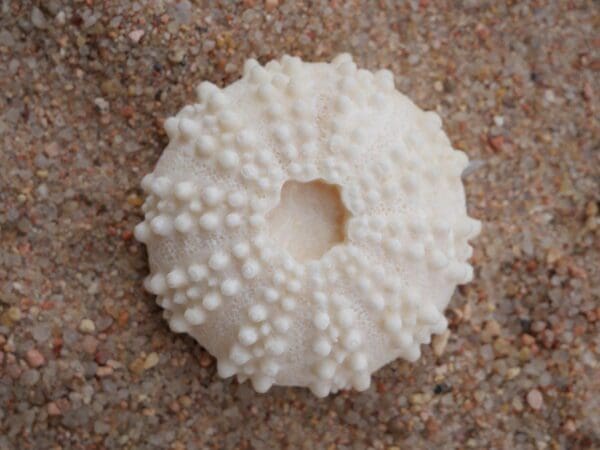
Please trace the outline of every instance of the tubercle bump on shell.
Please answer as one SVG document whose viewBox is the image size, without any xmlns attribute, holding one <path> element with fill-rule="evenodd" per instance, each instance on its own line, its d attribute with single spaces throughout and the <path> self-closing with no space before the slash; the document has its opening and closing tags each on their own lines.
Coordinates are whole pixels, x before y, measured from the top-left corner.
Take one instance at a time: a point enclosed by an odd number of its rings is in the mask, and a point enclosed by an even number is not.
<svg viewBox="0 0 600 450">
<path fill-rule="evenodd" d="M 350 54 L 341 54 L 328 63 L 307 63 L 290 55 L 262 66 L 253 58 L 245 62 L 242 79 L 222 89 L 205 80 L 196 87 L 198 104 L 187 106 L 163 123 L 170 142 L 154 172 L 143 177 L 141 185 L 147 196 L 143 209 L 146 219 L 134 228 L 135 238 L 147 245 L 152 269 L 143 286 L 156 296 L 174 333 L 188 332 L 217 357 L 220 377 L 236 376 L 240 382 L 249 379 L 257 392 L 266 392 L 273 384 L 306 386 L 319 398 L 342 389 L 368 390 L 373 372 L 398 356 L 412 362 L 420 358 L 420 346 L 448 327 L 443 312 L 456 285 L 471 282 L 474 270 L 467 260 L 473 251 L 468 242 L 481 232 L 481 222 L 466 216 L 460 176 L 468 161 L 466 153 L 452 149 L 436 113 L 422 111 L 395 89 L 393 73 L 385 69 L 374 73 L 357 67 Z M 328 251 L 319 260 L 298 261 L 273 243 L 267 231 L 267 213 L 279 202 L 282 186 L 289 180 L 307 183 L 318 179 L 338 187 L 348 218 L 344 243 Z"/>
</svg>

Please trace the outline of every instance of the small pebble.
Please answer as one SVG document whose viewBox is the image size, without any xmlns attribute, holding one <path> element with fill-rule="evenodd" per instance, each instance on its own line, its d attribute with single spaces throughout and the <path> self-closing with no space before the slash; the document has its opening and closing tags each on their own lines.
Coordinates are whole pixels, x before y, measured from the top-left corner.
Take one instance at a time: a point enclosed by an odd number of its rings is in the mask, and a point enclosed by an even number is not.
<svg viewBox="0 0 600 450">
<path fill-rule="evenodd" d="M 144 34 L 145 33 L 144 30 L 140 29 L 136 30 L 135 30 L 129 33 L 129 37 L 134 43 L 138 43 Z"/>
<path fill-rule="evenodd" d="M 55 22 L 58 26 L 62 26 L 65 25 L 66 21 L 66 15 L 64 11 L 59 11 L 55 17 Z"/>
<path fill-rule="evenodd" d="M 497 135 L 495 136 L 491 136 L 488 138 L 488 142 L 494 151 L 499 152 L 501 152 L 504 148 L 505 144 L 505 140 L 503 136 L 501 135 Z"/>
<path fill-rule="evenodd" d="M 511 380 L 518 376 L 520 373 L 521 369 L 518 367 L 510 367 L 506 372 L 506 379 Z"/>
<path fill-rule="evenodd" d="M 524 406 L 522 401 L 521 398 L 517 397 L 514 397 L 511 403 L 515 411 L 520 412 L 522 411 Z"/>
<path fill-rule="evenodd" d="M 51 402 L 47 404 L 47 411 L 49 416 L 57 416 L 61 414 L 61 412 L 58 406 L 55 402 Z"/>
<path fill-rule="evenodd" d="M 563 424 L 563 430 L 568 434 L 572 434 L 576 432 L 577 431 L 577 427 L 574 421 L 570 419 Z"/>
<path fill-rule="evenodd" d="M 147 370 L 157 365 L 159 361 L 159 357 L 157 353 L 156 352 L 152 352 L 145 358 L 143 366 L 144 370 Z"/>
<path fill-rule="evenodd" d="M 503 338 L 500 338 L 496 339 L 493 345 L 494 350 L 497 354 L 502 356 L 507 355 L 511 352 L 512 348 L 510 342 L 507 340 Z"/>
<path fill-rule="evenodd" d="M 443 354 L 447 345 L 450 334 L 450 330 L 445 330 L 442 334 L 438 335 L 434 335 L 432 339 L 432 344 L 433 350 L 435 355 L 439 357 Z"/>
<path fill-rule="evenodd" d="M 109 111 L 110 103 L 101 97 L 98 97 L 94 99 L 94 103 L 98 109 L 101 113 L 105 113 Z"/>
<path fill-rule="evenodd" d="M 499 336 L 501 332 L 501 328 L 498 322 L 494 320 L 490 320 L 486 322 L 486 323 L 483 329 L 482 336 L 484 342 L 491 342 L 492 338 Z"/>
<path fill-rule="evenodd" d="M 21 320 L 22 316 L 21 310 L 17 307 L 13 306 L 8 309 L 8 318 L 13 322 L 17 322 Z"/>
<path fill-rule="evenodd" d="M 408 61 L 410 65 L 416 65 L 419 63 L 420 59 L 419 55 L 415 53 L 413 53 L 408 57 Z"/>
<path fill-rule="evenodd" d="M 83 338 L 82 343 L 82 347 L 85 352 L 89 354 L 95 354 L 98 345 L 98 341 L 95 337 L 90 335 L 87 335 Z"/>
<path fill-rule="evenodd" d="M 414 393 L 416 394 L 412 394 L 409 398 L 410 403 L 413 405 L 421 405 L 428 402 L 431 398 L 427 395 L 422 393 Z"/>
<path fill-rule="evenodd" d="M 96 370 L 96 375 L 100 378 L 109 376 L 113 374 L 114 370 L 112 367 L 108 366 L 98 366 Z"/>
<path fill-rule="evenodd" d="M 92 333 L 94 332 L 96 328 L 94 322 L 91 320 L 86 318 L 81 321 L 79 325 L 79 330 L 83 333 Z"/>
<path fill-rule="evenodd" d="M 101 365 L 105 364 L 109 361 L 110 357 L 110 353 L 104 349 L 100 349 L 95 353 L 95 357 L 94 358 L 97 363 Z"/>
<path fill-rule="evenodd" d="M 43 13 L 39 8 L 35 7 L 34 6 L 31 12 L 31 20 L 33 24 L 36 28 L 43 29 L 47 28 L 47 22 L 45 17 Z"/>
<path fill-rule="evenodd" d="M 110 426 L 103 421 L 98 420 L 94 422 L 94 432 L 98 434 L 107 434 L 110 430 Z"/>
<path fill-rule="evenodd" d="M 50 338 L 51 334 L 51 328 L 49 324 L 41 323 L 34 326 L 32 330 L 32 335 L 35 341 L 39 343 L 46 342 Z"/>
<path fill-rule="evenodd" d="M 184 58 L 186 53 L 185 49 L 181 48 L 175 48 L 168 53 L 168 59 L 173 63 L 177 64 L 182 62 Z"/>
<path fill-rule="evenodd" d="M 45 364 L 45 359 L 43 355 L 36 349 L 29 349 L 26 354 L 26 358 L 27 362 L 31 368 L 36 368 L 41 366 Z"/>
<path fill-rule="evenodd" d="M 537 410 L 541 409 L 543 405 L 543 398 L 542 394 L 539 390 L 535 389 L 533 389 L 528 392 L 527 397 L 527 402 L 532 409 Z"/>
<path fill-rule="evenodd" d="M 20 379 L 23 384 L 27 386 L 32 386 L 36 384 L 39 380 L 40 378 L 40 374 L 37 370 L 33 369 L 31 369 L 22 373 Z"/>
</svg>

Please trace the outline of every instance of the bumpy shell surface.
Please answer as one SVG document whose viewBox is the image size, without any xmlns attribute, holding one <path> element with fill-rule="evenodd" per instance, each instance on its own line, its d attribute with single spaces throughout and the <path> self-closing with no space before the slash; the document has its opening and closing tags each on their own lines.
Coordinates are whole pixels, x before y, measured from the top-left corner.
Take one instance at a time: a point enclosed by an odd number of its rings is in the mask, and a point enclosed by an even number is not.
<svg viewBox="0 0 600 450">
<path fill-rule="evenodd" d="M 319 397 L 343 388 L 367 389 L 373 372 L 398 357 L 413 361 L 420 357 L 420 345 L 429 342 L 432 333 L 442 333 L 448 325 L 443 313 L 457 284 L 470 282 L 473 271 L 467 260 L 473 252 L 467 241 L 479 233 L 481 223 L 467 216 L 461 174 L 467 163 L 466 154 L 453 150 L 436 113 L 423 111 L 395 89 L 392 74 L 384 69 L 375 73 L 359 69 L 346 53 L 327 63 L 307 63 L 288 55 L 262 66 L 253 60 L 246 61 L 243 78 L 221 90 L 207 81 L 198 85 L 198 103 L 187 106 L 164 123 L 170 140 L 153 173 L 145 176 L 141 184 L 148 196 L 144 206 L 145 220 L 136 227 L 135 236 L 147 245 L 151 272 L 144 285 L 155 295 L 173 332 L 187 332 L 218 359 L 218 373 L 223 377 L 237 376 L 240 381 L 250 379 L 256 391 L 264 392 L 274 385 L 308 386 Z M 288 248 L 302 248 L 306 235 L 290 232 L 291 247 L 285 246 L 269 232 L 268 215 L 278 205 L 285 182 L 309 183 L 316 180 L 337 188 L 346 215 L 343 241 L 316 258 L 296 259 Z M 285 224 L 276 231 L 285 234 Z"/>
</svg>

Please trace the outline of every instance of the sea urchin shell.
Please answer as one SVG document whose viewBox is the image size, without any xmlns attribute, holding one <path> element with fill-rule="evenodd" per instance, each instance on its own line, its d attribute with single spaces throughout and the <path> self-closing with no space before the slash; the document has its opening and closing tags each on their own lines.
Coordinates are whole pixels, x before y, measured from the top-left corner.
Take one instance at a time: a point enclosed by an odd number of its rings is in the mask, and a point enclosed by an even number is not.
<svg viewBox="0 0 600 450">
<path fill-rule="evenodd" d="M 384 69 L 375 73 L 357 68 L 350 55 L 342 54 L 329 63 L 307 63 L 289 55 L 262 66 L 253 60 L 246 61 L 243 78 L 223 89 L 205 81 L 197 87 L 199 100 L 164 122 L 170 141 L 153 172 L 143 178 L 142 186 L 148 196 L 143 207 L 146 219 L 135 228 L 136 238 L 147 245 L 151 272 L 144 285 L 156 296 L 173 331 L 188 333 L 218 359 L 218 373 L 223 377 L 237 376 L 241 382 L 249 378 L 257 391 L 264 392 L 274 385 L 308 386 L 318 397 L 349 387 L 368 389 L 372 372 L 399 356 L 413 362 L 420 356 L 420 346 L 448 326 L 443 313 L 456 285 L 471 281 L 473 269 L 466 261 L 473 252 L 467 241 L 479 233 L 481 223 L 467 216 L 461 174 L 468 161 L 465 153 L 453 150 L 436 113 L 423 111 L 395 89 L 392 73 Z"/>
</svg>

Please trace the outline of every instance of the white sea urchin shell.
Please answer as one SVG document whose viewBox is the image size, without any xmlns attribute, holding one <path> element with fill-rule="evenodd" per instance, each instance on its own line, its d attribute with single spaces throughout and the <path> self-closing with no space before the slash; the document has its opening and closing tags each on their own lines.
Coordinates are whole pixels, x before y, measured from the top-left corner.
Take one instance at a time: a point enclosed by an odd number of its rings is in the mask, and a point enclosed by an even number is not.
<svg viewBox="0 0 600 450">
<path fill-rule="evenodd" d="M 394 88 L 393 74 L 385 70 L 374 73 L 358 69 L 350 56 L 342 54 L 329 63 L 307 63 L 288 55 L 263 67 L 253 60 L 246 61 L 243 78 L 221 90 L 207 81 L 198 86 L 199 103 L 187 106 L 164 123 L 170 140 L 153 173 L 145 176 L 141 184 L 148 196 L 143 208 L 146 219 L 134 229 L 137 239 L 147 244 L 151 273 L 144 286 L 157 297 L 173 332 L 187 332 L 218 359 L 218 373 L 224 377 L 236 375 L 241 382 L 250 378 L 255 389 L 263 393 L 273 384 L 309 387 L 319 397 L 343 388 L 367 389 L 373 372 L 398 356 L 414 362 L 420 355 L 420 345 L 448 327 L 443 313 L 456 285 L 471 281 L 473 269 L 466 261 L 473 252 L 467 241 L 479 233 L 481 223 L 467 216 L 461 174 L 467 163 L 466 153 L 453 150 L 436 113 L 422 111 Z"/>
</svg>

